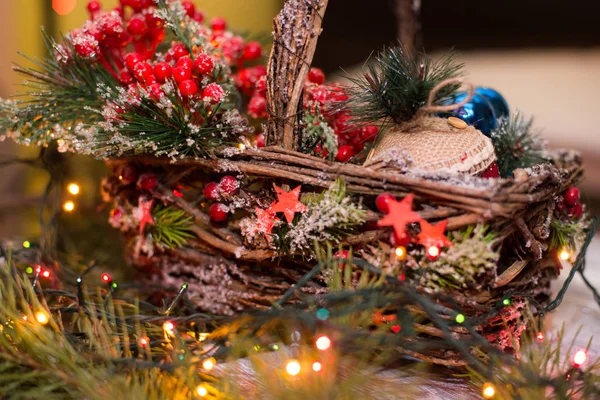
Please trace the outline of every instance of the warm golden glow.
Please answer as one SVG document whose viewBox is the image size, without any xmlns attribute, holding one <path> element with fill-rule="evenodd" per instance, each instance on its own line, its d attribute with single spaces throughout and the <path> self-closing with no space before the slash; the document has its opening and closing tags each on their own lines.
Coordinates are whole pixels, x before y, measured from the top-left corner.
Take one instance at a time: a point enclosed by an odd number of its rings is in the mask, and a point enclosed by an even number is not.
<svg viewBox="0 0 600 400">
<path fill-rule="evenodd" d="M 484 398 L 488 399 L 492 399 L 495 395 L 496 391 L 494 385 L 488 382 L 484 384 L 482 392 Z"/>
<path fill-rule="evenodd" d="M 208 394 L 208 390 L 203 385 L 199 385 L 196 389 L 197 396 L 204 397 Z"/>
<path fill-rule="evenodd" d="M 322 370 L 322 364 L 320 362 L 316 361 L 315 361 L 312 366 L 313 371 L 318 372 Z"/>
<path fill-rule="evenodd" d="M 566 249 L 562 249 L 559 254 L 559 257 L 562 261 L 566 261 L 570 259 L 570 254 Z"/>
<path fill-rule="evenodd" d="M 63 209 L 67 212 L 71 212 L 75 209 L 75 205 L 73 201 L 66 201 L 63 205 Z"/>
<path fill-rule="evenodd" d="M 215 359 L 211 357 L 203 361 L 202 366 L 205 370 L 212 370 L 216 364 L 216 360 Z"/>
<path fill-rule="evenodd" d="M 68 185 L 67 190 L 73 195 L 78 195 L 80 192 L 80 187 L 76 183 L 72 183 Z"/>
<path fill-rule="evenodd" d="M 301 367 L 298 361 L 294 360 L 290 360 L 286 365 L 286 371 L 289 375 L 294 376 L 298 375 L 300 373 Z"/>
<path fill-rule="evenodd" d="M 35 317 L 38 322 L 43 325 L 46 325 L 49 321 L 49 317 L 47 313 L 43 311 L 39 311 L 35 313 Z"/>
<path fill-rule="evenodd" d="M 406 248 L 402 246 L 399 246 L 395 248 L 395 253 L 396 257 L 400 260 L 404 260 L 406 256 Z"/>
</svg>

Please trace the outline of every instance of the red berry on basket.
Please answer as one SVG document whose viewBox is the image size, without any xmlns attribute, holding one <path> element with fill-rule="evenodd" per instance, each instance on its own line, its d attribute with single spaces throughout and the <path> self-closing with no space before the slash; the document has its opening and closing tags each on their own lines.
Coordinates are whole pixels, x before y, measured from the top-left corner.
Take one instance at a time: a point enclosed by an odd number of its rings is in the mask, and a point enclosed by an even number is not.
<svg viewBox="0 0 600 400">
<path fill-rule="evenodd" d="M 137 170 L 134 166 L 129 165 L 125 165 L 121 170 L 119 174 L 119 179 L 123 184 L 127 185 L 132 183 L 136 181 L 138 177 Z"/>
<path fill-rule="evenodd" d="M 180 4 L 182 4 L 183 8 L 186 12 L 186 13 L 189 17 L 193 17 L 195 13 L 195 6 L 193 2 L 191 1 L 184 1 Z"/>
<path fill-rule="evenodd" d="M 342 250 L 340 251 L 339 251 L 334 254 L 334 258 L 343 259 L 348 259 L 349 257 L 349 251 L 347 250 Z M 340 266 L 341 269 L 345 268 L 346 264 L 344 263 L 343 262 Z"/>
<path fill-rule="evenodd" d="M 181 67 L 176 67 L 172 69 L 172 72 L 174 80 L 178 83 L 180 83 L 186 80 L 188 80 L 192 79 L 192 74 L 191 70 L 180 66 Z"/>
<path fill-rule="evenodd" d="M 196 83 L 192 80 L 185 80 L 181 82 L 180 82 L 178 87 L 180 92 L 182 96 L 188 97 L 193 96 L 198 93 L 198 87 Z"/>
<path fill-rule="evenodd" d="M 139 82 L 143 83 L 147 83 L 151 81 L 154 77 L 152 68 L 149 63 L 145 62 L 139 62 L 134 68 L 133 73 L 134 71 L 134 76 Z"/>
<path fill-rule="evenodd" d="M 247 43 L 243 51 L 242 58 L 245 60 L 254 60 L 260 58 L 262 54 L 262 48 L 259 42 L 250 42 L 248 43 Z"/>
<path fill-rule="evenodd" d="M 147 29 L 146 23 L 144 18 L 140 17 L 132 17 L 129 22 L 127 27 L 127 31 L 132 35 L 142 35 L 146 33 Z"/>
<path fill-rule="evenodd" d="M 194 60 L 193 65 L 194 70 L 199 74 L 207 74 L 212 72 L 214 68 L 214 63 L 211 57 L 208 54 L 202 53 Z"/>
<path fill-rule="evenodd" d="M 149 86 L 151 96 L 155 101 L 159 101 L 162 96 L 163 98 L 164 94 L 164 93 L 159 83 L 154 83 Z"/>
<path fill-rule="evenodd" d="M 389 203 L 396 200 L 395 196 L 389 193 L 382 193 L 376 197 L 376 206 L 379 211 L 385 214 L 389 213 Z"/>
<path fill-rule="evenodd" d="M 143 57 L 140 54 L 136 53 L 129 53 L 125 58 L 125 63 L 129 71 L 133 72 L 136 65 L 141 62 L 143 61 Z"/>
<path fill-rule="evenodd" d="M 560 202 L 555 205 L 555 210 L 558 212 L 564 212 L 565 208 L 565 206 L 564 202 Z"/>
<path fill-rule="evenodd" d="M 580 198 L 580 192 L 578 188 L 574 187 L 569 187 L 566 191 L 564 195 L 564 201 L 566 206 L 571 207 L 575 206 L 575 205 L 579 204 Z"/>
<path fill-rule="evenodd" d="M 315 155 L 320 157 L 323 158 L 327 157 L 328 153 L 328 151 L 319 144 L 315 146 Z"/>
<path fill-rule="evenodd" d="M 221 203 L 213 203 L 209 209 L 209 213 L 210 219 L 216 222 L 221 222 L 226 220 L 227 218 L 227 209 L 225 205 Z"/>
<path fill-rule="evenodd" d="M 321 69 L 317 68 L 312 68 L 309 70 L 308 77 L 308 81 L 317 84 L 323 84 L 325 80 L 325 76 L 323 71 Z"/>
<path fill-rule="evenodd" d="M 101 10 L 101 5 L 99 1 L 89 1 L 87 7 L 88 12 L 92 15 L 96 13 Z"/>
<path fill-rule="evenodd" d="M 225 93 L 221 86 L 215 83 L 209 83 L 203 91 L 202 96 L 204 100 L 208 100 L 212 104 L 216 104 L 222 101 L 224 97 Z"/>
<path fill-rule="evenodd" d="M 219 189 L 223 192 L 231 195 L 236 194 L 240 186 L 239 182 L 235 177 L 231 176 L 225 176 L 220 180 L 219 185 Z"/>
<path fill-rule="evenodd" d="M 369 142 L 375 140 L 379 132 L 379 128 L 376 126 L 372 125 L 368 125 L 363 128 L 361 135 L 361 139 L 365 142 Z"/>
<path fill-rule="evenodd" d="M 583 209 L 582 205 L 579 203 L 575 205 L 575 206 L 567 208 L 567 216 L 570 218 L 578 219 L 582 216 Z"/>
<path fill-rule="evenodd" d="M 171 65 L 165 62 L 160 62 L 155 65 L 153 69 L 154 75 L 156 78 L 158 82 L 163 83 L 170 77 L 172 76 L 172 69 Z"/>
<path fill-rule="evenodd" d="M 137 183 L 138 187 L 145 190 L 150 190 L 154 189 L 157 185 L 157 180 L 156 176 L 152 173 L 147 173 L 140 176 Z"/>
<path fill-rule="evenodd" d="M 343 145 L 338 148 L 338 151 L 336 155 L 336 160 L 340 162 L 346 162 L 350 160 L 355 154 L 355 152 L 352 146 L 348 145 Z"/>
<path fill-rule="evenodd" d="M 265 138 L 264 134 L 261 133 L 256 136 L 256 145 L 258 148 L 262 148 L 265 147 Z"/>
<path fill-rule="evenodd" d="M 266 76 L 261 76 L 257 81 L 255 85 L 255 88 L 258 93 L 262 95 L 265 95 L 266 93 Z"/>
<path fill-rule="evenodd" d="M 256 118 L 264 117 L 267 115 L 266 112 L 267 102 L 265 97 L 258 94 L 254 94 L 251 98 L 248 104 L 248 113 L 251 117 Z"/>
<path fill-rule="evenodd" d="M 218 184 L 214 182 L 211 182 L 206 185 L 203 190 L 203 194 L 207 200 L 214 201 L 218 200 L 220 197 L 220 190 Z"/>
<path fill-rule="evenodd" d="M 186 69 L 191 70 L 193 66 L 193 62 L 189 56 L 182 56 L 176 63 L 176 67 L 181 67 Z"/>
<path fill-rule="evenodd" d="M 226 28 L 226 22 L 223 18 L 217 17 L 212 20 L 211 25 L 211 29 L 216 32 L 221 32 L 225 30 Z"/>
<path fill-rule="evenodd" d="M 167 54 L 167 59 L 166 61 L 174 60 L 178 60 L 182 57 L 190 55 L 189 54 L 189 52 L 183 43 L 177 43 L 171 47 Z"/>
</svg>

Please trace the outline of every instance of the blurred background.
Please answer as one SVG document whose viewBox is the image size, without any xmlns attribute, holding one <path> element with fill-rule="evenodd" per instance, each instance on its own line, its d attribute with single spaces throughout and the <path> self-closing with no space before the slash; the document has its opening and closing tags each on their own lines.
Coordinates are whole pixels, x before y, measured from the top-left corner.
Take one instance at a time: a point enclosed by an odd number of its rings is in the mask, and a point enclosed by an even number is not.
<svg viewBox="0 0 600 400">
<path fill-rule="evenodd" d="M 504 0 L 500 6 L 499 2 L 472 0 L 414 0 L 413 4 L 421 4 L 422 44 L 428 53 L 435 54 L 455 49 L 465 63 L 469 79 L 475 84 L 494 87 L 504 95 L 512 109 L 534 116 L 534 124 L 553 147 L 571 147 L 583 152 L 588 177 L 581 186 L 589 205 L 598 210 L 600 186 L 594 178 L 600 171 L 600 126 L 596 121 L 597 94 L 600 90 L 600 25 L 596 22 L 600 11 L 600 2 L 593 0 L 577 0 L 569 2 L 554 0 Z M 330 0 L 321 37 L 313 65 L 323 68 L 330 78 L 343 77 L 342 68 L 350 73 L 358 71 L 372 52 L 395 42 L 398 34 L 394 0 L 372 0 L 366 8 L 364 0 Z M 40 36 L 40 26 L 44 26 L 55 37 L 81 25 L 87 17 L 86 0 L 1 0 L 0 8 L 0 97 L 16 94 L 19 77 L 10 71 L 12 62 L 27 63 L 16 51 L 35 57 L 43 56 L 45 50 Z M 0 167 L 0 236 L 32 236 L 38 233 L 36 206 L 48 178 L 45 171 L 21 164 Z M 264 36 L 270 33 L 272 20 L 281 7 L 282 0 L 195 0 L 198 7 L 204 10 L 208 19 L 217 16 L 225 17 L 234 31 Z M 76 205 L 81 212 L 98 211 L 98 193 L 99 179 L 105 172 L 101 163 L 79 157 L 70 161 L 67 179 L 78 182 L 83 189 Z M 0 146 L 0 159 L 34 157 L 39 150 L 23 148 L 4 141 Z M 118 0 L 101 0 L 104 9 L 117 6 Z M 105 219 L 105 214 L 98 212 L 99 219 Z"/>
</svg>

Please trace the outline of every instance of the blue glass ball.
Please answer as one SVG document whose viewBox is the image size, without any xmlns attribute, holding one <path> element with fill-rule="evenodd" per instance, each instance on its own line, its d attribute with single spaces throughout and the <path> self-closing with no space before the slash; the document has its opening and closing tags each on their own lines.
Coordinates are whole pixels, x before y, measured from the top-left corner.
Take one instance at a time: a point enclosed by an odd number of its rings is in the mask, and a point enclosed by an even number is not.
<svg viewBox="0 0 600 400">
<path fill-rule="evenodd" d="M 468 124 L 473 126 L 487 136 L 497 127 L 497 118 L 493 108 L 489 101 L 483 96 L 475 94 L 469 102 L 449 114 L 444 114 L 445 117 L 449 115 L 457 117 L 463 120 Z M 467 92 L 460 92 L 449 98 L 448 100 L 444 101 L 444 104 L 455 104 L 460 102 L 467 96 Z"/>
<path fill-rule="evenodd" d="M 502 95 L 494 89 L 483 87 L 475 87 L 475 93 L 486 98 L 493 108 L 497 118 L 505 117 L 509 117 L 509 107 L 506 101 Z"/>
</svg>

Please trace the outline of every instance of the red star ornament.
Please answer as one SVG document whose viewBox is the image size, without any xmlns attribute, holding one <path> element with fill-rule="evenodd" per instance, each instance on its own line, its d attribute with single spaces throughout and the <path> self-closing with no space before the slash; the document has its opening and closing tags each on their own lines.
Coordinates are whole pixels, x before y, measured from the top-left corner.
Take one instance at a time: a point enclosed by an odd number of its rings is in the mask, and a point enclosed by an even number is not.
<svg viewBox="0 0 600 400">
<path fill-rule="evenodd" d="M 430 225 L 427 221 L 423 220 L 420 223 L 421 231 L 418 236 L 418 242 L 428 249 L 433 246 L 437 247 L 439 250 L 443 247 L 450 247 L 454 245 L 446 236 L 444 233 L 448 222 L 449 221 L 445 220 L 435 225 Z"/>
<path fill-rule="evenodd" d="M 287 192 L 275 185 L 274 186 L 276 193 L 278 199 L 276 203 L 270 207 L 267 211 L 271 211 L 272 213 L 279 212 L 283 212 L 288 223 L 291 224 L 296 212 L 300 212 L 301 213 L 306 211 L 307 207 L 299 201 L 299 197 L 301 189 L 301 185 L 289 192 Z"/>
<path fill-rule="evenodd" d="M 146 224 L 154 225 L 155 223 L 152 216 L 151 211 L 154 199 L 148 200 L 141 198 L 140 197 L 138 206 L 141 213 L 140 224 L 140 228 L 139 232 L 142 236 Z"/>
<path fill-rule="evenodd" d="M 412 210 L 412 203 L 414 196 L 412 193 L 399 202 L 395 200 L 389 200 L 389 212 L 378 222 L 378 226 L 382 227 L 385 226 L 391 226 L 393 227 L 397 237 L 402 237 L 406 236 L 406 225 L 410 223 L 422 221 L 422 217 Z"/>
<path fill-rule="evenodd" d="M 263 233 L 268 243 L 272 240 L 270 235 L 275 224 L 279 219 L 269 210 L 271 209 L 263 210 L 257 207 L 255 209 L 256 216 L 258 220 L 254 230 L 257 232 Z"/>
</svg>

